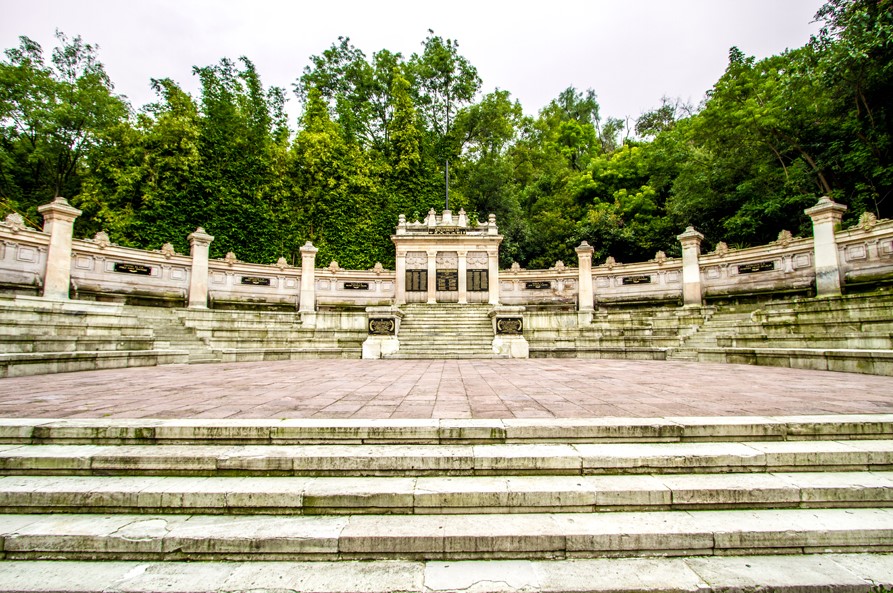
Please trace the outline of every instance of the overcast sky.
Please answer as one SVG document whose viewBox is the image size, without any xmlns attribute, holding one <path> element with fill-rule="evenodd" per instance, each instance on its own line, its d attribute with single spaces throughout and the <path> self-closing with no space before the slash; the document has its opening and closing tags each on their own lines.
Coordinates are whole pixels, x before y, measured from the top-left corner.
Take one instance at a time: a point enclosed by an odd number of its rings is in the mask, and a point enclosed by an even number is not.
<svg viewBox="0 0 893 593">
<path fill-rule="evenodd" d="M 49 59 L 55 28 L 101 47 L 99 55 L 119 93 L 126 95 L 136 109 L 154 99 L 149 79 L 169 77 L 194 94 L 198 87 L 191 67 L 215 64 L 221 58 L 247 56 L 255 63 L 265 86 L 278 85 L 290 90 L 289 112 L 296 117 L 300 109 L 290 89 L 312 55 L 319 54 L 344 35 L 369 56 L 382 48 L 408 55 L 419 51 L 428 31 L 459 41 L 459 51 L 477 68 L 487 93 L 497 87 L 510 91 L 528 114 L 534 114 L 569 86 L 595 89 L 604 116 L 634 117 L 658 105 L 664 95 L 697 104 L 725 69 L 729 47 L 736 46 L 749 55 L 764 57 L 805 44 L 819 28 L 812 20 L 821 0 L 556 0 L 534 2 L 487 0 L 437 2 L 385 0 L 355 1 L 201 0 L 0 0 L 0 47 L 17 47 L 20 34 L 39 41 Z"/>
</svg>

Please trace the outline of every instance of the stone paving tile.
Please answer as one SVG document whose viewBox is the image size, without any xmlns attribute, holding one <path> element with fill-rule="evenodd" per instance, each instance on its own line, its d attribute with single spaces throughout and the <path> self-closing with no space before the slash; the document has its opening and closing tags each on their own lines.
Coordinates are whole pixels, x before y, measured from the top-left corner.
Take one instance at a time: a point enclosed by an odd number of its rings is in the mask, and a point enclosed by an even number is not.
<svg viewBox="0 0 893 593">
<path fill-rule="evenodd" d="M 316 360 L 147 367 L 0 379 L 0 417 L 152 418 L 200 417 L 205 418 L 481 418 L 713 416 L 866 413 L 893 413 L 893 377 L 736 365 L 651 361 L 533 359 L 529 360 L 370 361 L 362 360 Z"/>
</svg>

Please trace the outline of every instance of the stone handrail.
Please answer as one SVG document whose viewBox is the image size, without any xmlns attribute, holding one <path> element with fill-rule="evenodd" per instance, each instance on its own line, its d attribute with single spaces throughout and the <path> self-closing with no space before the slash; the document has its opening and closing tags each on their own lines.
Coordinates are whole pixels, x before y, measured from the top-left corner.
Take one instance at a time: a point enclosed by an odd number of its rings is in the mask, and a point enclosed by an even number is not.
<svg viewBox="0 0 893 593">
<path fill-rule="evenodd" d="M 289 266 L 284 259 L 273 265 L 241 262 L 231 253 L 222 259 L 208 259 L 208 247 L 214 239 L 200 228 L 190 235 L 191 255 L 176 254 L 169 243 L 157 252 L 113 245 L 103 232 L 90 239 L 71 239 L 71 222 L 80 212 L 58 198 L 40 209 L 46 220 L 43 231 L 27 228 L 20 215 L 12 214 L 0 223 L 0 290 L 40 294 L 49 299 L 92 298 L 107 300 L 148 300 L 192 307 L 239 305 L 287 307 L 309 314 L 319 309 L 345 310 L 394 305 L 398 295 L 398 274 L 377 264 L 372 270 L 345 270 L 335 262 L 324 268 L 315 267 L 317 249 L 308 242 L 301 250 L 301 267 Z M 584 242 L 578 249 L 579 267 L 566 267 L 561 261 L 548 270 L 525 270 L 516 265 L 506 270 L 490 269 L 490 276 L 498 287 L 498 302 L 504 305 L 577 307 L 581 311 L 592 311 L 593 305 L 632 302 L 677 302 L 699 306 L 706 299 L 761 293 L 814 292 L 819 296 L 838 294 L 847 283 L 890 281 L 893 277 L 893 220 L 878 220 L 866 213 L 855 227 L 844 230 L 836 229 L 845 208 L 824 197 L 808 211 L 818 238 L 795 238 L 784 230 L 775 243 L 735 250 L 720 242 L 712 253 L 700 254 L 701 233 L 690 227 L 680 236 L 683 258 L 668 258 L 660 251 L 652 261 L 620 264 L 612 258 L 593 266 L 592 248 Z"/>
</svg>

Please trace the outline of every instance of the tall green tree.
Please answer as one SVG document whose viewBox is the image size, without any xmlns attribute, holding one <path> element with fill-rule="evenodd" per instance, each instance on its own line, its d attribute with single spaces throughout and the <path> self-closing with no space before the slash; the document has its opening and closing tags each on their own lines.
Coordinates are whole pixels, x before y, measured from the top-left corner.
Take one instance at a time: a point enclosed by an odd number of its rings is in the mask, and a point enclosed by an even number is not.
<svg viewBox="0 0 893 593">
<path fill-rule="evenodd" d="M 99 142 L 104 133 L 129 118 L 129 107 L 125 100 L 114 93 L 113 86 L 97 54 L 98 47 L 83 42 L 80 36 L 69 38 L 57 30 L 56 36 L 58 44 L 52 52 L 50 62 L 45 62 L 41 45 L 26 37 L 21 37 L 19 47 L 5 50 L 6 59 L 0 65 L 0 169 L 0 191 L 7 207 L 25 212 L 32 220 L 37 218 L 36 207 L 60 194 L 70 198 L 79 192 L 84 159 Z"/>
</svg>

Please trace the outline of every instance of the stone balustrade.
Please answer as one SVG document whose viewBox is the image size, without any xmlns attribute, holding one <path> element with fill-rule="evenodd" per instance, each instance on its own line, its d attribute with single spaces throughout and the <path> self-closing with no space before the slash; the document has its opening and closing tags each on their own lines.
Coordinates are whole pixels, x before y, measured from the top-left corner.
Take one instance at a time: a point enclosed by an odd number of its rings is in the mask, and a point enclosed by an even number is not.
<svg viewBox="0 0 893 593">
<path fill-rule="evenodd" d="M 345 270 L 335 262 L 317 268 L 316 249 L 308 242 L 302 249 L 301 267 L 291 266 L 283 259 L 272 265 L 241 262 L 231 253 L 222 259 L 209 259 L 208 253 L 213 237 L 200 228 L 190 235 L 191 255 L 176 254 L 169 244 L 156 252 L 113 245 L 103 232 L 90 239 L 71 239 L 72 223 L 79 212 L 60 197 L 41 209 L 47 219 L 43 231 L 26 227 L 21 217 L 13 213 L 0 223 L 0 291 L 41 295 L 52 300 L 79 299 L 153 303 L 194 308 L 240 306 L 287 308 L 309 315 L 319 310 L 361 310 L 366 307 L 428 301 L 575 308 L 584 314 L 601 305 L 643 302 L 675 302 L 687 305 L 703 305 L 705 300 L 767 293 L 814 292 L 819 296 L 836 296 L 850 284 L 885 282 L 893 278 L 893 222 L 864 215 L 856 226 L 845 230 L 836 229 L 844 208 L 825 197 L 806 211 L 813 219 L 818 239 L 793 237 L 783 230 L 775 243 L 743 249 L 730 249 L 720 241 L 711 253 L 701 254 L 702 235 L 690 227 L 679 236 L 683 258 L 669 258 L 661 252 L 648 262 L 592 261 L 593 248 L 584 243 L 576 249 L 581 266 L 572 268 L 560 262 L 545 270 L 525 270 L 516 265 L 500 271 L 495 266 L 499 237 L 494 218 L 485 223 L 468 222 L 445 211 L 443 217 L 430 213 L 426 223 L 408 223 L 402 217 L 393 237 L 398 253 L 397 271 L 384 269 L 379 263 L 371 270 Z M 452 293 L 437 284 L 441 268 L 454 268 L 459 289 Z M 428 289 L 407 285 L 409 270 L 420 268 Z M 469 271 L 479 270 L 483 285 L 468 287 Z M 438 260 L 456 256 L 456 265 Z M 425 256 L 412 259 L 417 250 Z"/>
</svg>

